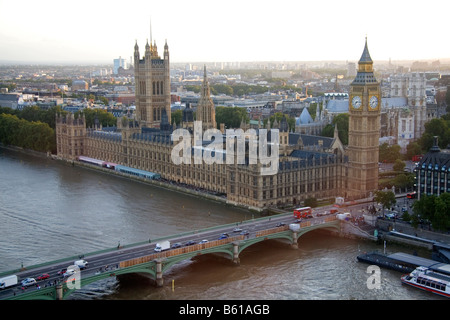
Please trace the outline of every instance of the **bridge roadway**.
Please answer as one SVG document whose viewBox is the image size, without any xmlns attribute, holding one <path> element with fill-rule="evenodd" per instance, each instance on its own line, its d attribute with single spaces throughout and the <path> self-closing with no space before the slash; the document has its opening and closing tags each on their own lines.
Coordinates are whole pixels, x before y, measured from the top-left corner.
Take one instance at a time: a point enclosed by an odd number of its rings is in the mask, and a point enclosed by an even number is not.
<svg viewBox="0 0 450 320">
<path fill-rule="evenodd" d="M 0 278 L 15 273 L 18 277 L 18 285 L 0 291 L 0 299 L 57 299 L 56 285 L 62 283 L 65 289 L 64 297 L 70 294 L 66 284 L 58 273 L 61 269 L 66 268 L 80 258 L 88 260 L 88 267 L 80 272 L 80 277 L 83 286 L 107 277 L 133 272 L 140 272 L 139 265 L 148 264 L 150 258 L 154 261 L 162 261 L 169 258 L 154 259 L 155 254 L 154 249 L 157 242 L 169 240 L 171 244 L 181 243 L 184 248 L 186 242 L 192 240 L 197 244 L 202 240 L 208 240 L 212 246 L 208 252 L 203 245 L 192 245 L 192 253 L 177 260 L 188 259 L 199 254 L 212 252 L 219 246 L 228 245 L 227 251 L 233 250 L 231 242 L 248 241 L 247 246 L 262 240 L 260 236 L 272 234 L 272 238 L 277 238 L 276 234 L 285 233 L 286 235 L 277 237 L 292 239 L 292 232 L 289 228 L 289 224 L 297 222 L 292 213 L 285 213 L 272 216 L 264 217 L 231 224 L 218 226 L 157 239 L 150 239 L 146 242 L 118 247 L 78 256 L 66 258 L 38 265 L 1 273 Z M 319 227 L 332 227 L 339 231 L 340 226 L 339 221 L 332 215 L 303 219 L 300 234 Z M 27 277 L 35 278 L 42 274 L 49 274 L 49 279 L 37 281 L 39 288 L 35 285 L 23 289 L 20 282 Z M 180 249 L 172 249 L 155 255 L 175 256 L 173 252 Z M 224 232 L 230 236 L 229 240 L 216 241 Z M 233 231 L 236 227 L 249 232 L 245 236 L 239 232 Z M 153 266 L 154 275 L 158 275 L 158 267 Z M 159 266 L 159 276 L 162 276 L 161 266 Z M 297 243 L 298 236 L 290 244 Z M 281 222 L 284 226 L 278 226 Z"/>
</svg>

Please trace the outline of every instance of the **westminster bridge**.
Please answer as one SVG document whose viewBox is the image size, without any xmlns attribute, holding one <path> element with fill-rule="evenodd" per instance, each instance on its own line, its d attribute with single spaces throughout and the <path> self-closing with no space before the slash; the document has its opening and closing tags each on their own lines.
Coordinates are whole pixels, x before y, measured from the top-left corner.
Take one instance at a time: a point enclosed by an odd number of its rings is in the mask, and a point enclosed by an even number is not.
<svg viewBox="0 0 450 320">
<path fill-rule="evenodd" d="M 242 251 L 254 244 L 271 239 L 278 239 L 285 242 L 294 248 L 298 248 L 298 239 L 307 232 L 319 229 L 326 229 L 340 234 L 343 221 L 339 220 L 333 215 L 329 215 L 296 221 L 291 212 L 249 220 L 243 222 L 217 226 L 156 239 L 149 239 L 148 241 L 124 246 L 119 245 L 113 248 L 32 266 L 1 273 L 0 278 L 10 275 L 17 275 L 19 284 L 0 291 L 0 300 L 61 300 L 66 298 L 75 290 L 94 282 L 107 278 L 132 273 L 143 273 L 154 279 L 157 286 L 163 286 L 164 282 L 163 274 L 177 263 L 203 254 L 221 254 L 227 256 L 234 264 L 239 264 L 239 256 Z M 84 259 L 88 261 L 88 268 L 79 271 L 76 278 L 72 281 L 65 281 L 58 271 L 72 265 L 77 259 Z M 36 285 L 23 288 L 20 283 L 23 279 L 30 277 L 34 278 L 43 274 L 48 274 L 50 278 L 38 281 Z M 172 248 L 159 253 L 154 251 L 156 243 L 169 240 L 172 246 L 176 243 L 181 245 L 177 248 Z M 289 228 L 294 223 L 300 226 L 296 228 Z M 185 245 L 189 242 L 195 244 Z"/>
</svg>

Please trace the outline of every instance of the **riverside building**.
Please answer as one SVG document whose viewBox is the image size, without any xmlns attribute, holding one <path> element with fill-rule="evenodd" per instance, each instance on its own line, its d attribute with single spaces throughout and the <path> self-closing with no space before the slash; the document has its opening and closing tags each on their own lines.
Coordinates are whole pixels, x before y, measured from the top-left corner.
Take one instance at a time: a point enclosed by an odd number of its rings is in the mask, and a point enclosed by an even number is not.
<svg viewBox="0 0 450 320">
<path fill-rule="evenodd" d="M 366 141 L 379 127 L 379 106 L 373 111 L 367 111 L 367 94 L 377 93 L 377 83 L 357 83 L 354 92 L 360 92 L 364 102 L 363 113 L 350 115 L 351 123 L 356 123 L 361 120 L 370 122 L 370 126 L 353 124 L 350 133 L 350 157 L 339 139 L 336 128 L 333 138 L 290 132 L 286 121 L 252 129 L 258 138 L 263 132 L 267 132 L 270 148 L 278 147 L 277 172 L 270 175 L 261 175 L 263 163 L 251 161 L 254 156 L 248 136 L 245 141 L 245 162 L 200 164 L 174 163 L 171 158 L 173 148 L 176 144 L 171 137 L 176 128 L 170 124 L 170 95 L 169 50 L 166 42 L 162 59 L 158 54 L 156 44 L 147 44 L 144 57 L 140 58 L 137 43 L 134 52 L 134 63 L 136 90 L 136 112 L 134 116 L 118 118 L 116 127 L 103 128 L 97 121 L 92 128 L 87 128 L 83 114 L 77 120 L 72 113 L 66 116 L 56 115 L 57 157 L 71 161 L 77 161 L 81 155 L 104 162 L 156 173 L 165 181 L 214 194 L 225 198 L 228 203 L 261 211 L 267 208 L 278 206 L 300 205 L 307 199 L 332 199 L 343 196 L 350 200 L 369 195 L 378 188 L 375 182 L 376 177 L 371 160 L 378 151 L 375 145 Z M 216 129 L 215 110 L 211 99 L 207 74 L 205 68 L 197 119 L 203 121 L 202 130 Z M 183 112 L 182 123 L 179 127 L 193 132 L 194 124 L 193 110 L 188 107 Z M 372 72 L 366 42 L 357 79 L 361 77 L 360 72 Z M 191 145 L 200 146 L 201 152 L 206 152 L 211 141 L 192 141 Z M 277 129 L 279 144 L 275 147 L 269 139 Z M 240 129 L 247 133 L 250 127 L 243 123 Z M 220 133 L 226 134 L 225 126 L 219 123 Z M 368 165 L 372 169 L 368 174 L 362 174 Z M 349 176 L 357 179 L 349 186 Z M 226 154 L 226 138 L 223 143 Z M 370 141 L 379 141 L 370 137 Z"/>
</svg>

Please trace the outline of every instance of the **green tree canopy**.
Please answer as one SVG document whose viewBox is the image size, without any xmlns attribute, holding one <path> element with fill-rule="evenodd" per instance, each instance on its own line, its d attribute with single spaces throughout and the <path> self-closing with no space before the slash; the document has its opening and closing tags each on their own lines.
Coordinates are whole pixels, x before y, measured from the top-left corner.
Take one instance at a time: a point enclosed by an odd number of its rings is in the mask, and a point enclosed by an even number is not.
<svg viewBox="0 0 450 320">
<path fill-rule="evenodd" d="M 177 125 L 181 124 L 183 111 L 181 110 L 176 110 L 171 112 L 171 124 L 173 125 L 175 123 Z"/>
<path fill-rule="evenodd" d="M 97 118 L 102 125 L 102 126 L 106 127 L 111 126 L 116 126 L 117 124 L 117 118 L 111 113 L 110 113 L 103 109 L 90 109 L 86 108 L 81 111 L 77 111 L 74 116 L 79 116 L 82 112 L 85 116 L 86 122 L 86 126 L 89 127 L 93 127 L 95 123 L 95 118 Z"/>
<path fill-rule="evenodd" d="M 348 145 L 349 120 L 349 115 L 346 113 L 342 114 L 337 115 L 333 118 L 332 125 L 328 124 L 322 131 L 321 135 L 327 137 L 333 137 L 334 135 L 334 129 L 337 124 L 339 138 L 344 145 Z"/>
<path fill-rule="evenodd" d="M 12 145 L 41 152 L 45 152 L 49 151 L 54 152 L 56 149 L 55 131 L 47 124 L 39 121 L 28 121 L 24 119 L 20 119 L 15 115 L 2 113 L 0 116 L 0 141 L 6 145 Z"/>
<path fill-rule="evenodd" d="M 265 127 L 267 124 L 268 120 L 270 120 L 271 127 L 272 129 L 274 122 L 275 124 L 275 119 L 279 125 L 283 118 L 286 118 L 289 128 L 289 131 L 295 130 L 295 118 L 289 116 L 281 112 L 278 112 L 273 115 L 270 116 L 270 117 L 263 120 L 263 126 Z"/>
<path fill-rule="evenodd" d="M 406 160 L 410 160 L 414 157 L 412 156 L 423 154 L 423 151 L 421 145 L 417 142 L 411 142 L 407 145 L 406 150 L 407 148 L 406 156 Z"/>
<path fill-rule="evenodd" d="M 403 171 L 406 165 L 405 162 L 400 159 L 396 159 L 393 166 L 393 170 L 396 171 Z"/>
<path fill-rule="evenodd" d="M 434 136 L 438 136 L 438 143 L 440 148 L 446 148 L 450 143 L 450 120 L 448 120 L 446 116 L 438 119 L 433 119 L 429 121 L 425 124 L 425 130 L 422 136 L 418 141 L 418 142 L 422 149 L 426 152 L 433 146 L 434 140 Z"/>
<path fill-rule="evenodd" d="M 426 219 L 430 221 L 434 229 L 444 231 L 448 231 L 450 228 L 450 193 L 444 193 L 439 196 L 433 195 L 428 195 L 423 196 L 420 200 L 415 201 L 413 205 L 413 210 L 415 217 L 416 221 L 420 219 Z"/>
<path fill-rule="evenodd" d="M 393 206 L 396 202 L 395 195 L 392 191 L 377 191 L 375 192 L 374 201 L 375 201 L 383 206 L 383 212 L 385 208 L 389 208 Z"/>
<path fill-rule="evenodd" d="M 400 152 L 401 148 L 399 145 L 394 145 L 390 146 L 386 143 L 383 143 L 379 148 L 379 161 L 382 162 L 393 163 L 398 159 L 402 159 L 402 156 Z"/>
<path fill-rule="evenodd" d="M 232 128 L 239 128 L 243 119 L 246 124 L 249 120 L 246 108 L 236 107 L 229 107 L 217 106 L 215 110 L 217 127 L 220 128 L 220 124 L 223 123 L 225 124 L 225 128 L 231 129 Z"/>
</svg>

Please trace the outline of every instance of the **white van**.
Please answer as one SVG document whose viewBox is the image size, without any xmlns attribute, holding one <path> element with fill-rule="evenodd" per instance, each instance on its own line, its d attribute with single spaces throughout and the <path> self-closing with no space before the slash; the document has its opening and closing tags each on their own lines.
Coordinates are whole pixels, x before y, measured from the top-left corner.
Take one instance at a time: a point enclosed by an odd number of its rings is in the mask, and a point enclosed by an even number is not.
<svg viewBox="0 0 450 320">
<path fill-rule="evenodd" d="M 345 220 L 347 221 L 351 219 L 351 214 L 348 212 L 344 212 L 346 213 L 339 213 L 335 216 L 340 220 Z"/>
<path fill-rule="evenodd" d="M 79 267 L 80 269 L 84 269 L 88 266 L 88 262 L 85 260 L 78 260 L 74 262 L 74 265 Z"/>
</svg>

